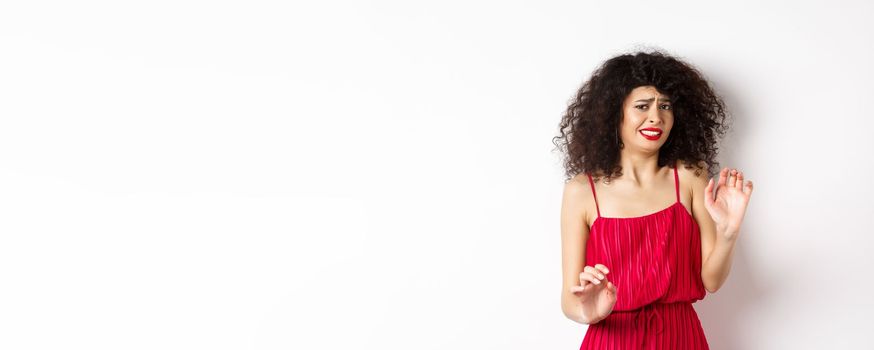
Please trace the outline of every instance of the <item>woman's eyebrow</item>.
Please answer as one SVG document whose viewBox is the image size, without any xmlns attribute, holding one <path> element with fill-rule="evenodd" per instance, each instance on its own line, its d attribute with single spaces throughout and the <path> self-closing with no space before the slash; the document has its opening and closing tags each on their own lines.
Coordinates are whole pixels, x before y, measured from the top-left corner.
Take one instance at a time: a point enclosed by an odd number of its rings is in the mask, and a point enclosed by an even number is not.
<svg viewBox="0 0 874 350">
<path fill-rule="evenodd" d="M 656 98 L 650 98 L 648 99 L 639 99 L 634 102 L 650 102 L 654 100 Z M 670 102 L 670 99 L 666 97 L 663 97 L 662 100 L 664 102 Z"/>
</svg>

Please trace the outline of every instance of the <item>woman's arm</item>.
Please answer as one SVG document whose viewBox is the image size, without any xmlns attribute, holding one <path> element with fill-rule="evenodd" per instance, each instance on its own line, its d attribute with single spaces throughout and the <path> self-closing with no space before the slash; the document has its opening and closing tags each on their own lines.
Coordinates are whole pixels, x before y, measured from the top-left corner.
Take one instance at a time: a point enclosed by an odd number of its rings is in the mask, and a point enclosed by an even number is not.
<svg viewBox="0 0 874 350">
<path fill-rule="evenodd" d="M 716 223 L 707 209 L 705 203 L 707 198 L 705 194 L 708 189 L 708 179 L 704 171 L 698 177 L 692 177 L 692 193 L 693 215 L 697 222 L 701 232 L 702 265 L 701 278 L 707 291 L 714 294 L 723 284 L 729 275 L 732 263 L 734 250 L 737 241 L 739 226 L 725 225 L 720 225 Z M 723 185 L 725 180 L 721 178 L 719 185 Z M 724 186 L 719 190 L 725 190 Z M 720 173 L 725 175 L 725 171 Z M 749 197 L 747 193 L 747 202 Z M 745 211 L 745 207 L 741 211 Z"/>
<path fill-rule="evenodd" d="M 580 275 L 585 265 L 585 247 L 589 233 L 589 229 L 586 223 L 585 199 L 587 194 L 591 197 L 591 191 L 587 185 L 573 179 L 565 183 L 561 208 L 562 273 L 563 279 L 561 294 L 561 307 L 565 317 L 582 324 L 590 324 L 600 320 L 587 320 L 582 314 L 582 306 L 579 298 L 570 291 L 571 286 L 580 286 Z"/>
</svg>

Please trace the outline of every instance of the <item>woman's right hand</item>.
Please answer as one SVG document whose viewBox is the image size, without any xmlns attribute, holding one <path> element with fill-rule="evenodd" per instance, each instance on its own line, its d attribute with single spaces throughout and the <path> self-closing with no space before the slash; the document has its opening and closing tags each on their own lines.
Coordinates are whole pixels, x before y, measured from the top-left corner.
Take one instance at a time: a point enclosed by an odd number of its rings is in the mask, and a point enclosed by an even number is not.
<svg viewBox="0 0 874 350">
<path fill-rule="evenodd" d="M 584 319 L 589 321 L 589 324 L 597 323 L 608 316 L 612 311 L 617 299 L 617 287 L 605 277 L 609 272 L 606 266 L 597 263 L 594 267 L 590 266 L 585 266 L 579 277 L 581 286 L 571 286 L 571 292 L 578 297 L 581 303 L 582 315 Z"/>
</svg>

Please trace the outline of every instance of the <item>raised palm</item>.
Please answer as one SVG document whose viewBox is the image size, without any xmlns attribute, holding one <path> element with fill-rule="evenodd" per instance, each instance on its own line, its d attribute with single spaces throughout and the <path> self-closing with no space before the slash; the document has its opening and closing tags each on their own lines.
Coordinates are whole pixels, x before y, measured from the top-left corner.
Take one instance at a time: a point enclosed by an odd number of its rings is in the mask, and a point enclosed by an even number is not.
<svg viewBox="0 0 874 350">
<path fill-rule="evenodd" d="M 581 285 L 572 287 L 571 291 L 578 297 L 581 304 L 581 311 L 584 318 L 591 321 L 591 323 L 595 323 L 607 317 L 612 311 L 617 299 L 617 287 L 605 277 L 610 272 L 604 265 L 596 264 L 595 267 L 589 266 L 585 266 L 583 271 L 580 275 L 580 281 Z"/>
<path fill-rule="evenodd" d="M 705 188 L 704 201 L 705 207 L 708 211 L 719 229 L 725 234 L 727 239 L 733 239 L 737 233 L 742 222 L 753 188 L 752 181 L 744 181 L 743 173 L 733 169 L 723 168 L 719 175 L 719 179 L 716 185 L 716 193 L 713 194 L 714 183 L 712 177 Z"/>
</svg>

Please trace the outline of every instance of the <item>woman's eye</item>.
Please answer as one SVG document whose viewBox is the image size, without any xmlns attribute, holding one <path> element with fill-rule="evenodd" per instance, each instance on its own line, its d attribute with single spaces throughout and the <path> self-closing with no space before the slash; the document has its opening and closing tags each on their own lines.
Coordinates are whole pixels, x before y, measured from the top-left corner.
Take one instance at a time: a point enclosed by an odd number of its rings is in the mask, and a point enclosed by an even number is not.
<svg viewBox="0 0 874 350">
<path fill-rule="evenodd" d="M 647 109 L 648 107 L 648 105 L 638 105 L 640 106 L 635 106 L 636 108 L 641 109 Z M 667 110 L 672 110 L 672 106 L 670 105 L 662 105 L 659 107 L 668 107 L 663 109 Z"/>
</svg>

